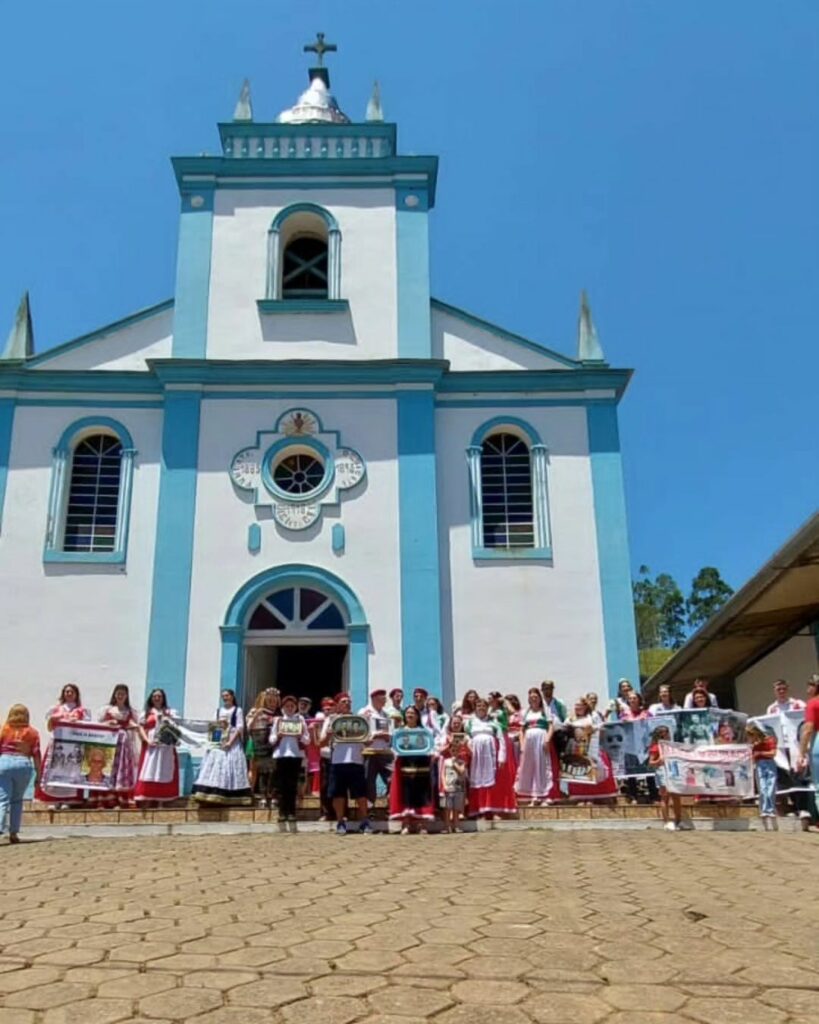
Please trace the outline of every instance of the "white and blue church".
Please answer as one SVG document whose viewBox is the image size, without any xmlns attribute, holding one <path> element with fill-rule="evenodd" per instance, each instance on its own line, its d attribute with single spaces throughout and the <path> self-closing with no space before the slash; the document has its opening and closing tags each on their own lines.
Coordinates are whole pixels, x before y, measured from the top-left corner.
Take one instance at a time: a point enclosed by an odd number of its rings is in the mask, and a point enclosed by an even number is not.
<svg viewBox="0 0 819 1024">
<path fill-rule="evenodd" d="M 135 701 L 158 685 L 187 717 L 209 717 L 227 686 L 247 705 L 267 685 L 317 698 L 344 688 L 363 706 L 372 687 L 422 686 L 448 703 L 469 688 L 520 692 L 548 676 L 564 700 L 587 690 L 611 691 L 620 677 L 638 678 L 617 409 L 632 373 L 607 364 L 583 298 L 575 355 L 564 355 L 432 296 L 429 266 L 429 223 L 436 199 L 437 157 L 399 154 L 396 125 L 384 121 L 376 88 L 363 121 L 348 119 L 332 96 L 322 37 L 306 91 L 273 121 L 255 121 L 246 83 L 232 121 L 219 124 L 220 154 L 173 158 L 172 166 L 181 199 L 174 297 L 38 354 L 25 299 L 0 360 L 0 703 L 24 700 L 38 723 L 66 681 L 77 682 L 88 707 L 104 705 L 115 682 L 129 683 Z"/>
</svg>

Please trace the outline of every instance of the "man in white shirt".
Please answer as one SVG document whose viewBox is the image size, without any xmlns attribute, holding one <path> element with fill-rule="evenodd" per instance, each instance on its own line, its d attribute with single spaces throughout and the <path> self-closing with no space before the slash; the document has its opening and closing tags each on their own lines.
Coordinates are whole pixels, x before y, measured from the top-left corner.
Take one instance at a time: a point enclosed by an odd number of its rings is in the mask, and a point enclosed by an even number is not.
<svg viewBox="0 0 819 1024">
<path fill-rule="evenodd" d="M 340 836 L 348 833 L 347 814 L 348 799 L 355 800 L 361 823 L 358 830 L 362 833 L 371 833 L 373 829 L 368 814 L 366 781 L 362 742 L 335 740 L 331 727 L 337 717 L 351 715 L 351 699 L 349 693 L 339 693 L 335 699 L 337 714 L 328 716 L 322 728 L 321 746 L 330 748 L 330 769 L 328 791 L 337 818 L 336 833 Z"/>
<path fill-rule="evenodd" d="M 709 684 L 707 679 L 699 677 L 694 680 L 692 690 L 686 696 L 684 700 L 684 709 L 690 709 L 694 707 L 693 698 L 695 691 L 700 690 L 704 691 L 708 697 L 708 701 L 711 707 L 718 707 L 718 702 L 716 696 L 708 691 Z"/>
<path fill-rule="evenodd" d="M 806 706 L 805 702 L 798 698 L 791 697 L 789 694 L 789 685 L 785 679 L 777 679 L 773 685 L 774 694 L 776 699 L 767 709 L 767 714 L 769 715 L 783 712 L 804 710 Z"/>
<path fill-rule="evenodd" d="M 658 690 L 659 701 L 650 705 L 648 709 L 649 716 L 661 715 L 665 713 L 676 711 L 680 709 L 679 705 L 672 700 L 670 686 L 666 684 L 662 684 Z"/>
<path fill-rule="evenodd" d="M 370 692 L 370 703 L 357 712 L 370 721 L 371 737 L 367 745 L 370 750 L 379 751 L 366 756 L 366 770 L 367 797 L 371 807 L 375 804 L 377 792 L 377 778 L 381 778 L 389 793 L 392 769 L 391 732 L 391 720 L 385 708 L 387 695 L 385 689 L 378 689 Z"/>
</svg>

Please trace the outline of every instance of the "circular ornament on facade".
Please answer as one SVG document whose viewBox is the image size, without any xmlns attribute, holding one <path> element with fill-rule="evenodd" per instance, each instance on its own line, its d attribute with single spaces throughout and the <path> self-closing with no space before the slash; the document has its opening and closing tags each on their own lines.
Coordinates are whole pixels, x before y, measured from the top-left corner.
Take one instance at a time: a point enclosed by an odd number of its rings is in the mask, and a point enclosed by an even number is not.
<svg viewBox="0 0 819 1024">
<path fill-rule="evenodd" d="M 245 490 L 255 490 L 259 485 L 261 466 L 259 449 L 253 448 L 248 448 L 237 453 L 232 460 L 230 468 L 230 477 L 236 486 Z"/>
<path fill-rule="evenodd" d="M 190 200 L 190 205 L 194 208 L 201 208 L 204 204 L 205 201 L 203 196 L 199 195 L 193 195 Z"/>
<path fill-rule="evenodd" d="M 350 489 L 360 482 L 365 473 L 364 461 L 356 451 L 346 448 L 342 448 L 337 451 L 335 459 L 335 476 L 338 489 Z"/>
<path fill-rule="evenodd" d="M 301 504 L 275 503 L 274 508 L 274 518 L 282 527 L 293 530 L 300 530 L 309 527 L 318 519 L 320 508 L 318 504 Z"/>
<path fill-rule="evenodd" d="M 420 201 L 418 195 L 410 194 L 405 197 L 404 202 L 407 207 L 414 208 L 418 206 Z"/>
</svg>

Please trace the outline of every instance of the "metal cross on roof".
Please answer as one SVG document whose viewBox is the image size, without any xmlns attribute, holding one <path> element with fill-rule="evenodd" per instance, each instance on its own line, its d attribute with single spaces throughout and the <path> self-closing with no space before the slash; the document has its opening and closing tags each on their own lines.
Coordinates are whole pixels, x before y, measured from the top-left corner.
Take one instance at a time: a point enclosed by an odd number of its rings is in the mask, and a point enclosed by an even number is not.
<svg viewBox="0 0 819 1024">
<path fill-rule="evenodd" d="M 323 67 L 323 57 L 326 52 L 337 52 L 337 44 L 327 44 L 324 42 L 325 34 L 317 31 L 317 38 L 315 43 L 308 44 L 304 45 L 304 52 L 314 52 L 317 54 L 319 67 Z"/>
</svg>

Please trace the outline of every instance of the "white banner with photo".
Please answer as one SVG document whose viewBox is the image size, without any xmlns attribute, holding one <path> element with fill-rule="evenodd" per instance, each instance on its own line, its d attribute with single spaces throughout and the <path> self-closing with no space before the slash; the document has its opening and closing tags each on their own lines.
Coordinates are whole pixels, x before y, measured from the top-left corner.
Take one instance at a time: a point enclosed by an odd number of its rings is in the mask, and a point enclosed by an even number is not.
<svg viewBox="0 0 819 1024">
<path fill-rule="evenodd" d="M 703 744 L 693 747 L 671 742 L 660 742 L 660 751 L 665 767 L 666 785 L 669 792 L 687 796 L 732 797 L 738 799 L 754 797 L 754 781 L 751 748 L 746 744 Z"/>
</svg>

